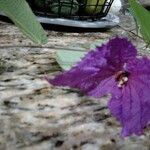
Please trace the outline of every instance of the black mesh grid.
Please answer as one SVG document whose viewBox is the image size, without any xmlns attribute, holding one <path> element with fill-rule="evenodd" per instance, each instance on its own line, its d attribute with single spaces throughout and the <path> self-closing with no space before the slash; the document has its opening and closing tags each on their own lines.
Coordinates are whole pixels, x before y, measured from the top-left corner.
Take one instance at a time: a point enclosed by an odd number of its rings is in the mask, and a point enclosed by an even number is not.
<svg viewBox="0 0 150 150">
<path fill-rule="evenodd" d="M 100 19 L 101 18 L 106 16 L 110 8 L 113 1 L 114 0 L 27 0 L 27 1 L 31 7 L 35 14 L 42 16 L 53 18 L 64 18 L 76 20 L 91 20 L 91 21 Z"/>
</svg>

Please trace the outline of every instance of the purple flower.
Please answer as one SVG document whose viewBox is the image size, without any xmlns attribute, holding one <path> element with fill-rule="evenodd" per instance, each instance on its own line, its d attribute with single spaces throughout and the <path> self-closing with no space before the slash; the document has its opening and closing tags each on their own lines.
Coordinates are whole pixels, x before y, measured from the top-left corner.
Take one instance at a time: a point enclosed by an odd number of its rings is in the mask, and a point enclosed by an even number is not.
<svg viewBox="0 0 150 150">
<path fill-rule="evenodd" d="M 122 136 L 127 136 L 133 134 L 139 135 L 143 133 L 143 130 L 150 120 L 150 60 L 146 57 L 137 58 L 137 52 L 135 48 L 126 38 L 121 38 L 117 37 L 112 39 L 105 45 L 98 47 L 94 51 L 90 51 L 77 65 L 70 70 L 58 75 L 52 80 L 48 79 L 49 83 L 58 86 L 67 86 L 79 89 L 88 95 L 95 97 L 100 97 L 110 93 L 112 97 L 108 104 L 108 106 L 111 112 L 120 122 L 123 128 L 122 131 Z"/>
</svg>

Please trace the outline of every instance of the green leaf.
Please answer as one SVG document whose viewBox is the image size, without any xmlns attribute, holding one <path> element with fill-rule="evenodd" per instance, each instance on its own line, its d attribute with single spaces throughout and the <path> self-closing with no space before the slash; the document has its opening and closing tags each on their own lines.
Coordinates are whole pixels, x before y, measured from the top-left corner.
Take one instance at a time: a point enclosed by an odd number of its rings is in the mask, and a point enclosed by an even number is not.
<svg viewBox="0 0 150 150">
<path fill-rule="evenodd" d="M 88 52 L 82 51 L 71 51 L 65 50 L 61 50 L 57 52 L 56 55 L 56 60 L 60 66 L 63 70 L 68 70 L 75 64 L 80 61 L 83 56 L 84 58 L 84 55 Z"/>
<path fill-rule="evenodd" d="M 81 50 L 82 48 L 82 51 L 72 50 L 69 51 L 64 49 L 64 50 L 57 51 L 56 56 L 56 60 L 61 68 L 64 70 L 68 70 L 83 58 L 88 51 L 85 50 L 85 48 L 77 47 Z M 90 45 L 90 49 L 93 50 L 97 48 L 95 47 L 102 45 L 102 43 L 105 41 L 101 40 L 98 40 L 94 42 Z"/>
<path fill-rule="evenodd" d="M 129 0 L 129 3 L 131 7 L 131 9 L 136 20 L 140 28 L 140 31 L 143 36 L 144 39 L 147 43 L 148 41 L 148 45 L 150 42 L 150 21 L 149 23 L 150 17 L 150 12 L 147 10 L 142 6 L 138 3 L 137 2 L 136 0 Z"/>
<path fill-rule="evenodd" d="M 15 25 L 19 27 L 22 32 L 29 38 L 36 43 L 41 44 L 43 44 L 47 42 L 47 37 L 45 32 L 33 13 L 28 4 L 25 0 L 0 0 L 0 11 L 1 11 L 7 15 L 15 24 Z"/>
</svg>

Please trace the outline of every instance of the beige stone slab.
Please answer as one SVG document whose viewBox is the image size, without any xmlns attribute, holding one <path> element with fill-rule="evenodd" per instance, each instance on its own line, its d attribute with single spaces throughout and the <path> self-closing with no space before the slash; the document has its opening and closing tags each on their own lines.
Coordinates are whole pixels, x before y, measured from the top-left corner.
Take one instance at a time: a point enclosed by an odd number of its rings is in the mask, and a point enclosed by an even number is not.
<svg viewBox="0 0 150 150">
<path fill-rule="evenodd" d="M 61 70 L 55 60 L 55 52 L 59 49 L 55 49 L 55 47 L 68 48 L 84 48 L 89 50 L 90 44 L 100 39 L 103 39 L 105 43 L 110 37 L 117 35 L 129 37 L 138 48 L 140 53 L 149 54 L 149 49 L 145 48 L 145 43 L 131 32 L 135 27 L 132 19 L 123 15 L 122 17 L 120 25 L 104 33 L 63 33 L 51 31 L 48 31 L 49 42 L 43 47 L 54 47 L 52 48 L 33 48 L 34 44 L 23 36 L 16 27 L 5 23 L 0 24 L 0 55 L 1 65 L 4 66 L 3 70 L 0 75 L 0 149 L 5 150 L 33 150 L 71 150 L 75 149 L 80 150 L 150 150 L 150 130 L 148 126 L 143 135 L 139 137 L 134 136 L 124 139 L 120 137 L 121 126 L 119 124 L 111 115 L 107 107 L 108 98 L 104 97 L 100 99 L 96 99 L 81 95 L 78 91 L 75 91 L 64 88 L 53 87 L 46 82 L 44 78 L 46 73 L 50 78 L 59 71 Z M 26 46 L 28 47 L 23 47 L 22 45 Z"/>
</svg>

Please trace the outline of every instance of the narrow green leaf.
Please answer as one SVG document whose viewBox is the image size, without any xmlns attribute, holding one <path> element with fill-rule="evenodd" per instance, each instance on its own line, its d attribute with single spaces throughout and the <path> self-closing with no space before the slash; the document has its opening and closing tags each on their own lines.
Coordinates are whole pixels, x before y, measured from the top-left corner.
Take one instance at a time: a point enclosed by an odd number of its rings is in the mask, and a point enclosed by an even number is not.
<svg viewBox="0 0 150 150">
<path fill-rule="evenodd" d="M 142 6 L 135 0 L 129 0 L 129 1 L 131 8 L 131 9 L 136 20 L 140 28 L 140 31 L 143 36 L 144 40 L 149 43 L 148 44 L 150 43 L 150 12 L 147 10 Z"/>
<path fill-rule="evenodd" d="M 15 25 L 19 27 L 22 32 L 29 38 L 36 43 L 41 44 L 43 44 L 47 42 L 47 37 L 45 32 L 33 13 L 28 4 L 25 0 L 0 0 L 0 11 L 1 11 L 7 15 L 15 24 Z"/>
</svg>

